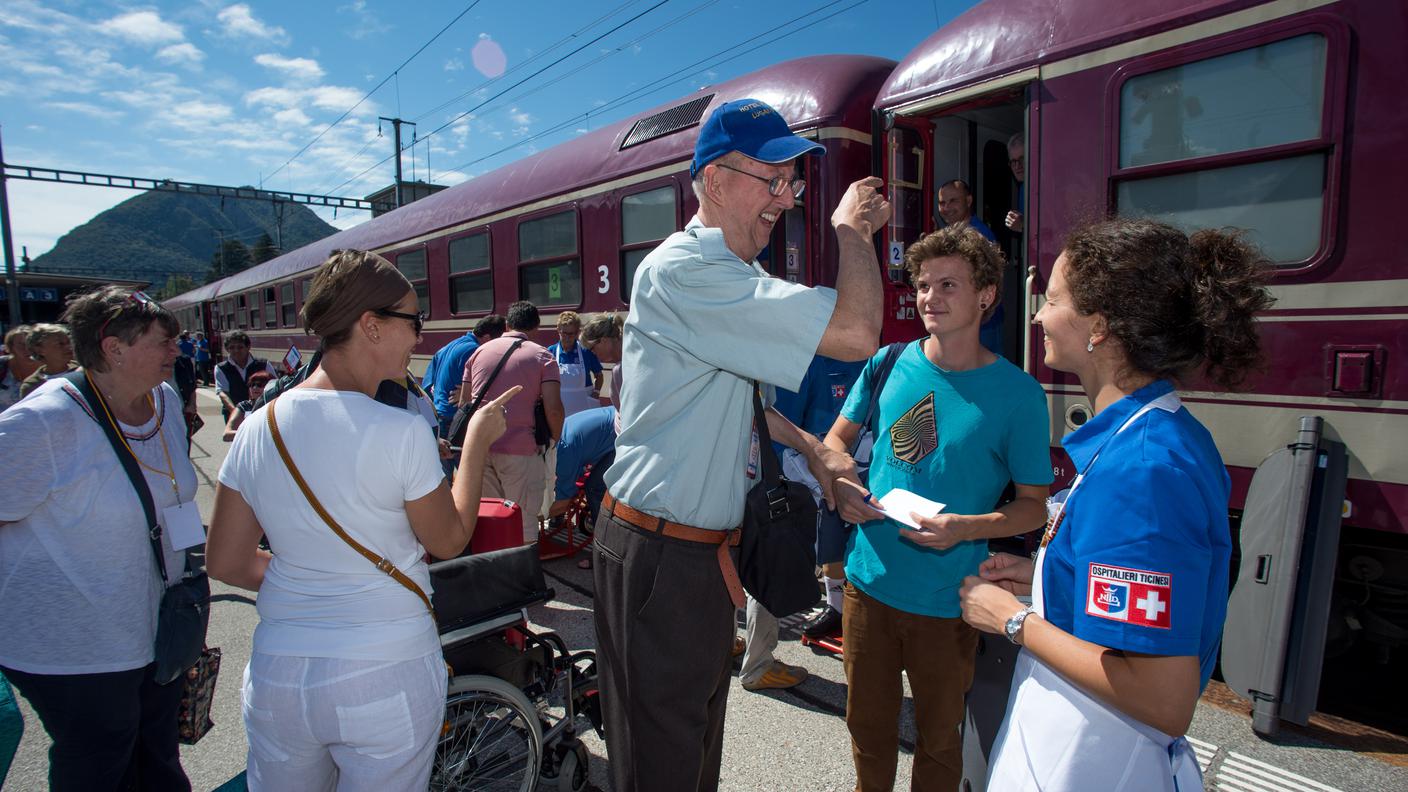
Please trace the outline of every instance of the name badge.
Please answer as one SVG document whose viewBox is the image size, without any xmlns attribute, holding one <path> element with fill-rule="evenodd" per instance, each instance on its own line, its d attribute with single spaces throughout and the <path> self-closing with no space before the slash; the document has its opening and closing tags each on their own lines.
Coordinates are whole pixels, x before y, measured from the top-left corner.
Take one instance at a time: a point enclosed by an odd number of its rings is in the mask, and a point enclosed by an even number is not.
<svg viewBox="0 0 1408 792">
<path fill-rule="evenodd" d="M 193 501 L 163 508 L 164 526 L 173 550 L 178 551 L 203 543 L 206 539 L 205 532 L 198 507 Z"/>
<path fill-rule="evenodd" d="M 760 450 L 759 437 L 755 428 L 752 432 L 751 437 L 749 455 L 746 470 L 746 474 L 749 479 L 756 479 L 758 476 L 758 470 L 760 459 Z"/>
</svg>

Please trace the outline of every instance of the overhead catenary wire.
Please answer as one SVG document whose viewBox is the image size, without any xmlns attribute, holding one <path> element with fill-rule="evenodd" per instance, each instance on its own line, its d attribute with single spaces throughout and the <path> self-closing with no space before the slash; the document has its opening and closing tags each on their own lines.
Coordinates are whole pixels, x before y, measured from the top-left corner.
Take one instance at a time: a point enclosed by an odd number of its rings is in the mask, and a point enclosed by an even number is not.
<svg viewBox="0 0 1408 792">
<path fill-rule="evenodd" d="M 472 0 L 465 8 L 406 59 L 401 64 L 334 121 L 322 130 L 308 143 L 301 148 L 285 162 L 269 174 L 269 178 L 283 170 L 296 159 L 307 151 L 325 135 L 349 116 L 379 89 L 398 75 L 400 70 L 408 65 L 435 41 L 475 7 L 482 0 Z"/>
<path fill-rule="evenodd" d="M 475 106 L 457 115 L 449 121 L 433 130 L 421 138 L 426 140 L 491 102 L 564 61 L 588 47 L 666 4 L 669 0 L 660 0 L 648 8 L 583 44 L 575 49 L 492 96 Z M 395 152 L 333 188 L 329 193 L 334 194 L 345 186 L 354 182 L 373 170 L 397 156 L 400 152 Z"/>
<path fill-rule="evenodd" d="M 701 68 L 714 68 L 748 54 L 743 52 L 710 64 L 706 67 L 701 65 L 720 56 L 745 46 L 761 38 L 840 3 L 846 0 L 834 0 L 765 31 L 678 69 L 671 73 L 609 101 L 600 107 L 580 113 L 559 122 L 553 126 L 534 135 L 455 167 L 451 170 L 460 171 L 557 132 L 579 121 L 620 106 L 630 101 L 656 92 L 684 79 Z M 771 44 L 801 32 L 815 25 L 865 4 L 869 0 L 860 0 L 769 40 L 764 44 Z"/>
</svg>

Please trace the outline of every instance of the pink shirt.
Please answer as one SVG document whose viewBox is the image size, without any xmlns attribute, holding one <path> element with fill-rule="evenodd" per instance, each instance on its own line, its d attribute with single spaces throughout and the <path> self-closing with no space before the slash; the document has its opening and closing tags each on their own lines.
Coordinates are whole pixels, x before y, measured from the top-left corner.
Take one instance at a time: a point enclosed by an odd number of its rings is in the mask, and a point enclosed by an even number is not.
<svg viewBox="0 0 1408 792">
<path fill-rule="evenodd" d="M 530 455 L 538 452 L 533 433 L 534 421 L 534 406 L 541 394 L 541 382 L 559 382 L 558 368 L 552 355 L 542 346 L 531 341 L 524 341 L 503 366 L 485 395 L 484 401 L 488 402 L 517 384 L 524 388 L 507 405 L 507 429 L 504 435 L 491 446 L 490 452 L 514 455 Z M 466 363 L 463 380 L 468 389 L 466 398 L 472 400 L 508 349 L 519 339 L 527 338 L 521 331 L 511 331 L 478 347 Z"/>
</svg>

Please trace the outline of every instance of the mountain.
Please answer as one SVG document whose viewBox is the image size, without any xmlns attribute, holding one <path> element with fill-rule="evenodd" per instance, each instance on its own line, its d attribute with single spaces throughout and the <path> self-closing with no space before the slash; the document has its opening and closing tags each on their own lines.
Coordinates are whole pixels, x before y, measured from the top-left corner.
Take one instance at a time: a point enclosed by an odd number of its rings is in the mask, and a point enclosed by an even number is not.
<svg viewBox="0 0 1408 792">
<path fill-rule="evenodd" d="M 277 242 L 281 238 L 275 203 L 267 201 L 214 197 L 162 191 L 146 191 L 107 210 L 61 237 L 52 250 L 30 261 L 26 271 L 142 279 L 160 288 L 171 275 L 184 275 L 201 284 L 205 279 L 222 237 L 239 240 L 252 249 L 264 233 Z M 303 204 L 282 203 L 282 250 L 291 250 L 337 232 Z"/>
</svg>

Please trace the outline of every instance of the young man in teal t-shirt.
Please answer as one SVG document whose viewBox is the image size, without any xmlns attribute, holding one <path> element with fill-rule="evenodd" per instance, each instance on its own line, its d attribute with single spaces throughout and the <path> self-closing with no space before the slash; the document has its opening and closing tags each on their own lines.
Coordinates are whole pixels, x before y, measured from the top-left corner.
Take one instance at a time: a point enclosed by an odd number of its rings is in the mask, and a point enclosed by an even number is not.
<svg viewBox="0 0 1408 792">
<path fill-rule="evenodd" d="M 958 592 L 964 576 L 974 575 L 987 555 L 986 539 L 1027 533 L 1043 525 L 1048 486 L 1053 479 L 1048 450 L 1049 426 L 1045 394 L 1036 380 L 980 344 L 979 325 L 996 310 L 1004 260 L 998 248 L 967 226 L 934 231 L 910 247 L 905 257 L 927 336 L 909 344 L 897 360 L 878 400 L 877 436 L 868 480 L 875 499 L 898 487 L 947 505 L 939 515 L 916 515 L 923 530 L 910 530 L 863 501 L 866 491 L 858 486 L 836 487 L 843 516 L 859 524 L 847 545 L 843 621 L 845 669 L 848 683 L 847 720 L 860 792 L 891 789 L 896 769 L 903 672 L 910 679 L 918 738 L 914 751 L 913 789 L 957 790 L 963 773 L 959 727 L 963 719 L 965 694 L 972 680 L 978 634 L 960 618 Z M 865 367 L 825 442 L 843 451 L 858 434 L 883 348 Z M 1009 481 L 1015 484 L 1016 498 L 999 509 L 993 509 Z"/>
</svg>

